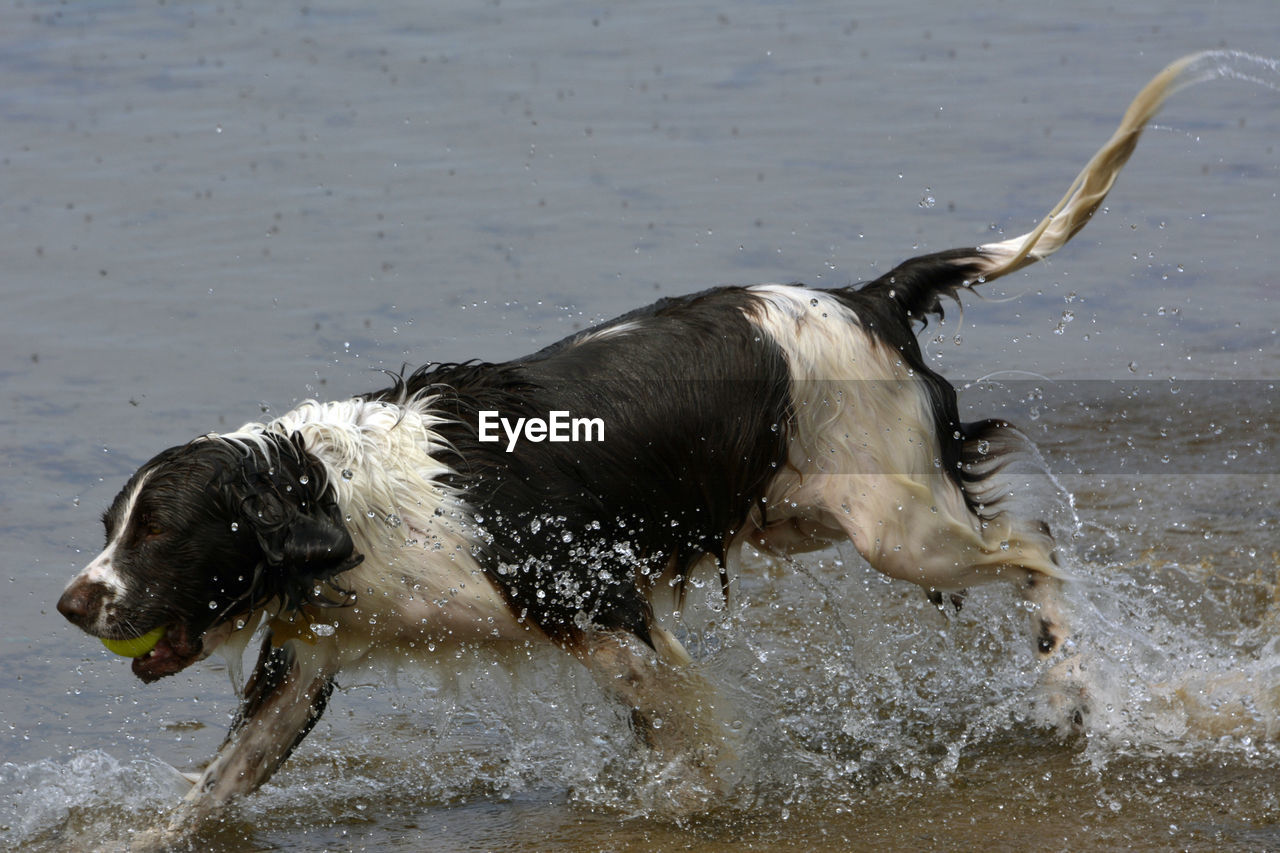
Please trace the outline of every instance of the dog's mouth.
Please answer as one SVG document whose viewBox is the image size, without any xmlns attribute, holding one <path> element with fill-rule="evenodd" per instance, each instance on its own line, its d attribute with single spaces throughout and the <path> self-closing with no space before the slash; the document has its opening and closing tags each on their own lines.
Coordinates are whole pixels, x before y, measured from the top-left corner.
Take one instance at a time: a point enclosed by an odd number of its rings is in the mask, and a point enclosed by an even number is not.
<svg viewBox="0 0 1280 853">
<path fill-rule="evenodd" d="M 192 636 L 192 633 L 184 623 L 179 622 L 166 626 L 163 635 L 151 650 L 133 659 L 132 668 L 133 674 L 146 684 L 180 671 L 207 655 L 204 649 L 205 643 L 200 635 Z"/>
<path fill-rule="evenodd" d="M 161 637 L 149 651 L 133 659 L 131 668 L 134 675 L 145 683 L 151 683 L 167 676 L 174 674 L 207 657 L 224 641 L 231 631 L 231 626 L 226 623 L 220 623 L 204 631 L 194 630 L 184 622 L 176 622 L 165 626 Z"/>
</svg>

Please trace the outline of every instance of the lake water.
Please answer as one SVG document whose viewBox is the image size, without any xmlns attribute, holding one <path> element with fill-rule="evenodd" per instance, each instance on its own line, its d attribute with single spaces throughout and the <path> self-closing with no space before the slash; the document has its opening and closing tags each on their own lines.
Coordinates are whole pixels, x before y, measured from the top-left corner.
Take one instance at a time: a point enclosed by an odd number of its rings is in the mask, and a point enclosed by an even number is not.
<svg viewBox="0 0 1280 853">
<path fill-rule="evenodd" d="M 1060 195 L 1147 78 L 1180 54 L 1211 47 L 1275 53 L 1280 22 L 1274 2 L 696 2 L 131 2 L 18 0 L 0 11 L 0 391 L 0 512 L 5 592 L 0 598 L 0 845 L 27 850 L 97 850 L 157 821 L 183 791 L 171 768 L 193 769 L 215 751 L 235 707 L 225 663 L 212 660 L 150 687 L 53 610 L 62 586 L 100 547 L 100 513 L 132 470 L 159 449 L 319 398 L 367 391 L 406 362 L 518 356 L 633 306 L 716 284 L 790 280 L 831 286 L 869 278 L 909 255 L 1024 232 Z M 1028 268 L 924 333 L 934 364 L 961 383 L 969 416 L 1006 415 L 1025 424 L 1070 494 L 1076 623 L 1098 699 L 1080 734 L 1059 733 L 1046 709 L 1018 605 L 1009 589 L 976 590 L 961 613 L 944 617 L 915 588 L 882 580 L 847 549 L 744 572 L 731 608 L 692 608 L 686 628 L 700 668 L 732 705 L 738 756 L 722 801 L 695 818 L 672 816 L 619 714 L 575 665 L 546 653 L 513 673 L 479 653 L 418 667 L 347 674 L 323 721 L 269 786 L 237 806 L 200 849 L 559 850 L 1280 849 L 1280 585 L 1277 246 L 1280 104 L 1274 75 L 1265 86 L 1223 80 L 1175 95 L 1094 222 L 1050 264 Z"/>
</svg>

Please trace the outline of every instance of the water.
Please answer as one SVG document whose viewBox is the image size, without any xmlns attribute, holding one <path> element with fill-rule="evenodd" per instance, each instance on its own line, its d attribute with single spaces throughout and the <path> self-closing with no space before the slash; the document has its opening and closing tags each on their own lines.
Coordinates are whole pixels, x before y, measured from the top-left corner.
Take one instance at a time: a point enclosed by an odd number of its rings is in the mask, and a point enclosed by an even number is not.
<svg viewBox="0 0 1280 853">
<path fill-rule="evenodd" d="M 0 245 L 4 246 L 0 521 L 8 590 L 0 605 L 0 845 L 35 850 L 96 849 L 157 820 L 184 788 L 173 768 L 194 769 L 217 748 L 233 709 L 225 662 L 211 661 L 147 688 L 52 610 L 61 586 L 99 547 L 98 515 L 130 472 L 157 449 L 317 397 L 365 391 L 404 362 L 518 355 L 649 300 L 714 284 L 780 280 L 832 285 L 866 278 L 911 254 L 1024 232 L 1061 193 L 1147 77 L 1175 57 L 1207 47 L 1273 52 L 1279 24 L 1270 1 L 1190 4 L 966 4 L 944 11 L 926 3 L 562 3 L 231 4 L 12 3 L 0 39 Z M 1004 415 L 1025 424 L 1068 493 L 1078 638 L 1097 701 L 1080 734 L 1063 733 L 1050 710 L 1015 597 L 1002 587 L 974 591 L 960 614 L 940 615 L 917 590 L 876 577 L 848 550 L 744 572 L 727 611 L 695 590 L 684 628 L 702 671 L 719 689 L 736 749 L 722 798 L 703 816 L 675 817 L 621 716 L 576 665 L 545 652 L 513 670 L 481 656 L 347 675 L 324 720 L 272 783 L 234 810 L 205 846 L 213 849 L 544 850 L 971 848 L 1263 849 L 1277 847 L 1277 629 L 1276 310 L 1273 258 L 1280 94 L 1228 79 L 1176 94 L 1093 224 L 1051 263 L 1012 277 L 924 334 L 934 364 L 969 387 L 962 399 L 971 416 Z"/>
</svg>

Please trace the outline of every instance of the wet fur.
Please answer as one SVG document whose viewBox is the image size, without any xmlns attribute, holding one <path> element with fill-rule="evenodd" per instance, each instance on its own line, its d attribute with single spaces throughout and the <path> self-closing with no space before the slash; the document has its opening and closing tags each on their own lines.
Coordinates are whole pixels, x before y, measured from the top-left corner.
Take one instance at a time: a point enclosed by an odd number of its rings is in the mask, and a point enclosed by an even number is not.
<svg viewBox="0 0 1280 853">
<path fill-rule="evenodd" d="M 70 582 L 57 607 L 67 618 L 94 636 L 125 639 L 165 625 L 167 637 L 133 669 L 146 682 L 183 669 L 223 644 L 242 648 L 257 627 L 266 625 L 261 656 L 226 741 L 155 844 L 197 826 L 268 778 L 322 715 L 338 672 L 376 651 L 422 645 L 555 643 L 581 661 L 632 714 L 638 736 L 659 755 L 698 754 L 697 766 L 713 765 L 715 736 L 701 706 L 705 685 L 683 667 L 689 656 L 653 619 L 653 596 L 683 584 L 706 561 L 727 581 L 743 542 L 784 555 L 850 540 L 874 568 L 959 603 L 966 587 L 1002 578 L 1014 582 L 1032 605 L 1031 636 L 1037 655 L 1052 656 L 1068 636 L 1055 544 L 1046 522 L 1020 500 L 1020 465 L 1036 453 L 1024 436 L 1004 421 L 959 422 L 954 388 L 924 362 L 915 334 L 947 296 L 1013 271 L 1062 247 L 1096 209 L 1153 113 L 1199 60 L 1191 56 L 1164 71 L 1140 93 L 1119 129 L 1040 227 L 1011 241 L 920 256 L 861 286 L 821 290 L 790 284 L 724 288 L 663 300 L 510 363 L 431 364 L 365 396 L 338 402 L 307 402 L 274 420 L 170 448 L 140 468 L 105 514 L 106 549 Z M 479 437 L 478 414 L 489 409 L 513 418 L 567 411 L 603 419 L 607 433 L 600 443 L 520 442 L 513 452 Z"/>
</svg>

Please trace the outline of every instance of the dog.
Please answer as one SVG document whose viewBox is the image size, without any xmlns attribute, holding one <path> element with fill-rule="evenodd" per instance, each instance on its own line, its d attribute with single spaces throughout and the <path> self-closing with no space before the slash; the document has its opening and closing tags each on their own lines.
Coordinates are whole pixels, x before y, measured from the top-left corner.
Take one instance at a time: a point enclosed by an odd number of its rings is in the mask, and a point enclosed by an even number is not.
<svg viewBox="0 0 1280 853">
<path fill-rule="evenodd" d="M 168 833 L 188 832 L 267 780 L 321 717 L 339 672 L 380 650 L 451 645 L 552 643 L 580 661 L 630 712 L 638 738 L 660 755 L 685 753 L 712 739 L 682 643 L 654 618 L 654 597 L 673 587 L 678 595 L 702 562 L 714 563 L 726 588 L 736 553 L 746 544 L 771 554 L 794 554 L 848 540 L 874 569 L 959 605 L 964 589 L 1001 578 L 1015 584 L 1028 603 L 1033 651 L 1043 659 L 1059 654 L 1069 635 L 1060 556 L 1046 520 L 1024 511 L 1011 470 L 1036 450 L 1007 421 L 960 422 L 955 391 L 923 358 L 916 336 L 942 300 L 1052 255 L 1089 221 L 1164 99 L 1203 70 L 1204 54 L 1174 62 L 1149 83 L 1058 205 L 1034 230 L 1010 240 L 913 257 L 868 284 L 828 289 L 773 284 L 721 288 L 659 301 L 508 363 L 436 363 L 392 377 L 388 388 L 338 402 L 307 401 L 278 418 L 167 449 L 138 469 L 105 512 L 106 546 L 65 588 L 56 609 L 90 635 L 115 641 L 160 635 L 131 669 L 145 683 L 179 672 L 221 647 L 242 652 L 253 635 L 266 638 L 228 736 L 169 823 Z"/>
</svg>

